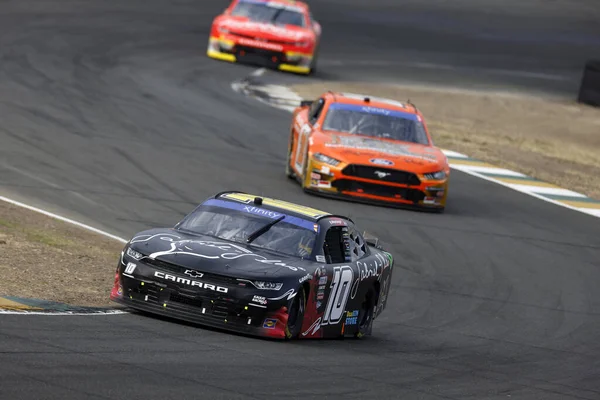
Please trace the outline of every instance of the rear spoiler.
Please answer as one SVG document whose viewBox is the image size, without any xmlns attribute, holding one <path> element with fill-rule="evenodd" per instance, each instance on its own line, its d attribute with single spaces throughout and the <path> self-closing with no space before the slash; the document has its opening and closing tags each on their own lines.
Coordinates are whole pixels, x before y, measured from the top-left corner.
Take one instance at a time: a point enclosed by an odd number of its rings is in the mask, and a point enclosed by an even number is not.
<svg viewBox="0 0 600 400">
<path fill-rule="evenodd" d="M 378 249 L 382 249 L 382 247 L 380 243 L 379 238 L 373 235 L 366 231 L 363 232 L 363 237 L 365 241 L 369 246 L 374 247 Z"/>
<path fill-rule="evenodd" d="M 312 100 L 302 100 L 300 103 L 300 107 L 313 106 L 311 105 L 315 102 Z"/>
</svg>

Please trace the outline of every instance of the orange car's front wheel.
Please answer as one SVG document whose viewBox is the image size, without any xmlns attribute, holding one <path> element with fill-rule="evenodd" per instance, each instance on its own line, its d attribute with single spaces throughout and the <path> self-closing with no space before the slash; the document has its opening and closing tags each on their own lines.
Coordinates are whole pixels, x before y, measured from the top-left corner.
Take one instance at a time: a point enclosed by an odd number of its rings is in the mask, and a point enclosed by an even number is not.
<svg viewBox="0 0 600 400">
<path fill-rule="evenodd" d="M 309 155 L 308 148 L 305 155 L 305 160 L 300 182 L 303 190 L 307 190 L 310 186 L 310 178 L 309 173 L 311 161 L 309 157 Z"/>
</svg>

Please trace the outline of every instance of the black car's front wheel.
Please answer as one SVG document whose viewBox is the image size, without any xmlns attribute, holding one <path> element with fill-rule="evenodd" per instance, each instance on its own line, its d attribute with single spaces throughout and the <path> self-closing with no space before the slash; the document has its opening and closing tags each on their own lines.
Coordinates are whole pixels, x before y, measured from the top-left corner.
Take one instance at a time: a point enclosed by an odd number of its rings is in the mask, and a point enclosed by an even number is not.
<svg viewBox="0 0 600 400">
<path fill-rule="evenodd" d="M 302 328 L 302 323 L 303 323 L 306 304 L 306 294 L 304 289 L 301 285 L 296 295 L 289 301 L 288 308 L 288 319 L 285 330 L 286 339 L 294 339 L 298 337 Z"/>
</svg>

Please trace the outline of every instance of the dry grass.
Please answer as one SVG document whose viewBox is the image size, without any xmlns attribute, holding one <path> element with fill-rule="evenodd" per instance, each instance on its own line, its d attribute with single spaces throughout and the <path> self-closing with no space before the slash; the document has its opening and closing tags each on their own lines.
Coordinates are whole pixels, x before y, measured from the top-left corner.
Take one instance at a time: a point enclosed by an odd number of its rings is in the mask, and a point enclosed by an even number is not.
<svg viewBox="0 0 600 400">
<path fill-rule="evenodd" d="M 326 90 L 340 90 L 396 99 L 402 101 L 409 99 L 423 112 L 436 145 L 442 148 L 457 151 L 502 167 L 518 171 L 542 180 L 583 193 L 591 197 L 600 198 L 600 109 L 559 100 L 518 95 L 436 89 L 428 87 L 410 87 L 388 84 L 384 85 L 355 83 L 325 82 L 306 85 L 296 85 L 291 88 L 305 99 L 314 99 Z"/>
<path fill-rule="evenodd" d="M 101 306 L 114 305 L 108 299 L 114 278 L 114 273 L 122 247 L 121 243 L 31 211 L 2 202 L 0 202 L 0 278 L 0 295 L 7 295 L 61 302 L 81 306 Z"/>
</svg>

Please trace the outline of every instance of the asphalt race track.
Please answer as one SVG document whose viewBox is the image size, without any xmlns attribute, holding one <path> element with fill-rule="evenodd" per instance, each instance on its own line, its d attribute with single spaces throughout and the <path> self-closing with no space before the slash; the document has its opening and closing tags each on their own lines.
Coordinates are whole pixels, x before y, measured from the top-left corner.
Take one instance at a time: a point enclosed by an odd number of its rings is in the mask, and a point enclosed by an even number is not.
<svg viewBox="0 0 600 400">
<path fill-rule="evenodd" d="M 352 204 L 305 195 L 283 175 L 290 114 L 236 94 L 230 85 L 255 69 L 208 60 L 204 55 L 210 20 L 225 6 L 226 1 L 154 0 L 115 2 L 95 0 L 4 0 L 0 5 L 0 194 L 75 218 L 124 237 L 151 226 L 172 225 L 201 200 L 221 190 L 236 189 L 269 195 L 351 215 L 359 225 L 382 237 L 398 260 L 387 312 L 375 323 L 374 336 L 365 340 L 278 343 L 210 330 L 141 315 L 73 316 L 0 315 L 0 399 L 281 399 L 334 398 L 469 399 L 600 399 L 600 291 L 600 221 L 454 171 L 448 212 L 437 215 Z M 504 2 L 505 8 L 481 1 L 442 1 L 321 0 L 314 7 L 325 33 L 319 77 L 330 79 L 396 79 L 513 87 L 574 97 L 584 60 L 600 47 L 599 9 L 594 1 Z M 312 80 L 268 72 L 267 77 L 280 80 Z"/>
</svg>

